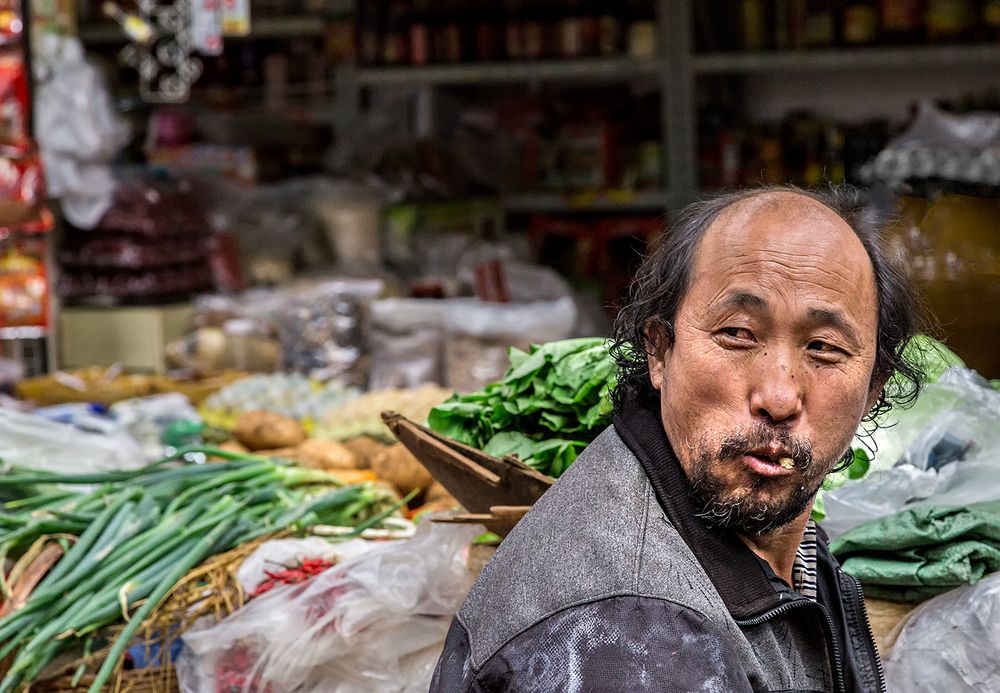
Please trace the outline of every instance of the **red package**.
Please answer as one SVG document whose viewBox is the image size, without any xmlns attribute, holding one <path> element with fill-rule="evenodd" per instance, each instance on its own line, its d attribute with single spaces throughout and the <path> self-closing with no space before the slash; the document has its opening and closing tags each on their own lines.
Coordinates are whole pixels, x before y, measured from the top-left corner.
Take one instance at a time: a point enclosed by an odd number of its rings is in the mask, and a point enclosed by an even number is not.
<svg viewBox="0 0 1000 693">
<path fill-rule="evenodd" d="M 0 227 L 17 227 L 37 221 L 42 218 L 42 204 L 45 198 L 44 176 L 40 157 L 35 153 L 27 156 L 9 157 L 0 155 Z"/>
<path fill-rule="evenodd" d="M 0 327 L 18 327 L 29 326 L 48 327 L 49 284 L 44 259 L 44 239 L 37 238 L 10 239 L 0 247 Z"/>
<path fill-rule="evenodd" d="M 0 145 L 13 149 L 17 152 L 27 152 L 31 145 L 28 116 L 30 106 L 27 75 L 23 58 L 19 52 L 9 50 L 0 52 Z M 2 11 L 0 11 L 0 37 L 3 37 Z"/>
<path fill-rule="evenodd" d="M 0 0 L 0 43 L 8 43 L 19 38 L 23 29 L 23 23 L 21 17 L 21 8 L 19 0 Z"/>
</svg>

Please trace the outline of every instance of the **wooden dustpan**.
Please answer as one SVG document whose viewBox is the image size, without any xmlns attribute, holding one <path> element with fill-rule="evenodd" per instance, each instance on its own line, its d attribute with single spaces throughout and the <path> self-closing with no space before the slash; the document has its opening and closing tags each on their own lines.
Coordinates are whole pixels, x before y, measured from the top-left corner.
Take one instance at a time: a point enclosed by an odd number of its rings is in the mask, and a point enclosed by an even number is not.
<svg viewBox="0 0 1000 693">
<path fill-rule="evenodd" d="M 468 512 L 448 518 L 442 521 L 480 523 L 501 536 L 505 536 L 530 507 L 554 483 L 553 479 L 527 466 L 514 457 L 497 458 L 440 435 L 394 412 L 383 412 L 382 419 L 398 439 Z"/>
</svg>

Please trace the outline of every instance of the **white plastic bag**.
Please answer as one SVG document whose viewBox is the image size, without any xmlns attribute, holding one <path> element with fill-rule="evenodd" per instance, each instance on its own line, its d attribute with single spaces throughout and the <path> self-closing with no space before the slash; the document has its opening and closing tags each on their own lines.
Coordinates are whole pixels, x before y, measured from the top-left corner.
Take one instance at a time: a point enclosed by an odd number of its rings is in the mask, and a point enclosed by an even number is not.
<svg viewBox="0 0 1000 693">
<path fill-rule="evenodd" d="M 107 435 L 82 431 L 71 425 L 53 422 L 42 417 L 6 409 L 0 409 L 0 457 L 6 465 L 70 474 L 76 474 L 137 468 L 146 464 L 146 459 L 134 440 L 124 432 Z"/>
<path fill-rule="evenodd" d="M 884 659 L 886 682 L 889 693 L 992 693 L 1000 690 L 1000 659 L 996 656 L 1000 645 L 1000 574 L 993 574 L 973 586 L 955 589 L 926 602 L 909 615 L 900 626 L 895 643 Z"/>
<path fill-rule="evenodd" d="M 36 118 L 35 126 L 45 166 L 48 194 L 61 199 L 63 212 L 69 221 L 80 228 L 93 229 L 110 207 L 116 184 L 111 173 L 110 163 L 128 142 L 131 136 L 130 127 L 118 114 L 111 101 L 110 93 L 100 72 L 84 59 L 84 49 L 77 39 L 44 34 L 35 49 L 35 74 L 38 81 L 35 110 Z"/>
<path fill-rule="evenodd" d="M 164 455 L 162 436 L 171 424 L 182 421 L 201 422 L 201 418 L 187 396 L 181 393 L 164 393 L 156 395 L 133 398 L 116 403 L 111 406 L 110 411 L 118 425 L 138 443 L 148 459 L 156 459 Z"/>
<path fill-rule="evenodd" d="M 424 522 L 411 540 L 388 543 L 357 558 L 338 564 L 305 583 L 274 588 L 215 625 L 191 628 L 184 636 L 184 649 L 176 664 L 181 693 L 213 693 L 220 690 L 247 693 L 393 693 L 426 691 L 451 621 L 469 589 L 473 577 L 466 565 L 468 548 L 473 538 L 483 531 L 482 527 Z"/>
<path fill-rule="evenodd" d="M 822 525 L 830 535 L 835 537 L 860 524 L 921 505 L 963 505 L 1000 498 L 1000 391 L 993 389 L 972 370 L 956 367 L 948 370 L 936 383 L 928 384 L 912 408 L 891 412 L 886 426 L 873 435 L 876 448 L 874 470 L 865 478 L 847 483 L 824 496 L 826 515 Z"/>
</svg>

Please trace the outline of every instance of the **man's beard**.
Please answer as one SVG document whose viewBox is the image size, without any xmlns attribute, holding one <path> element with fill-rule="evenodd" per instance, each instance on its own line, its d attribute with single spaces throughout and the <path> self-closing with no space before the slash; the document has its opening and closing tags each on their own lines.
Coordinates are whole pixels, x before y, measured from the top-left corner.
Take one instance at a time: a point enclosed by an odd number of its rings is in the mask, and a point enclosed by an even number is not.
<svg viewBox="0 0 1000 693">
<path fill-rule="evenodd" d="M 692 458 L 694 464 L 688 475 L 692 495 L 698 509 L 697 515 L 714 527 L 732 530 L 747 536 L 761 536 L 773 532 L 801 515 L 807 508 L 833 465 L 814 460 L 811 446 L 808 440 L 793 437 L 787 429 L 761 423 L 747 431 L 727 436 L 715 452 L 707 441 L 702 441 Z M 727 475 L 724 465 L 743 464 L 733 461 L 752 450 L 764 447 L 778 441 L 794 461 L 795 475 L 768 477 L 750 473 L 753 481 L 733 489 L 733 476 Z"/>
</svg>

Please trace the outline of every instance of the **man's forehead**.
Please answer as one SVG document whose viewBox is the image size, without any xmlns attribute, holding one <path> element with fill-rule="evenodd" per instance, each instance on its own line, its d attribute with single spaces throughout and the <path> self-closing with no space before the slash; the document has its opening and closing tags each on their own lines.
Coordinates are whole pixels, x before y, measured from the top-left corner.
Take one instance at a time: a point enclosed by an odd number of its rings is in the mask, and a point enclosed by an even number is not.
<svg viewBox="0 0 1000 693">
<path fill-rule="evenodd" d="M 817 200 L 800 193 L 782 191 L 761 193 L 736 202 L 723 210 L 707 230 L 701 244 L 699 255 L 708 255 L 714 262 L 728 256 L 732 259 L 757 251 L 785 256 L 792 262 L 797 251 L 808 256 L 810 262 L 825 259 L 833 263 L 870 267 L 870 259 L 855 232 L 837 213 Z"/>
<path fill-rule="evenodd" d="M 721 306 L 734 291 L 755 294 L 754 287 L 768 287 L 785 295 L 809 299 L 809 306 L 816 309 L 836 308 L 839 312 L 860 321 L 863 333 L 875 329 L 877 314 L 874 271 L 868 254 L 854 230 L 834 211 L 813 198 L 793 192 L 759 194 L 736 203 L 723 211 L 706 232 L 696 258 L 691 293 L 701 297 L 694 300 L 705 308 Z"/>
</svg>

